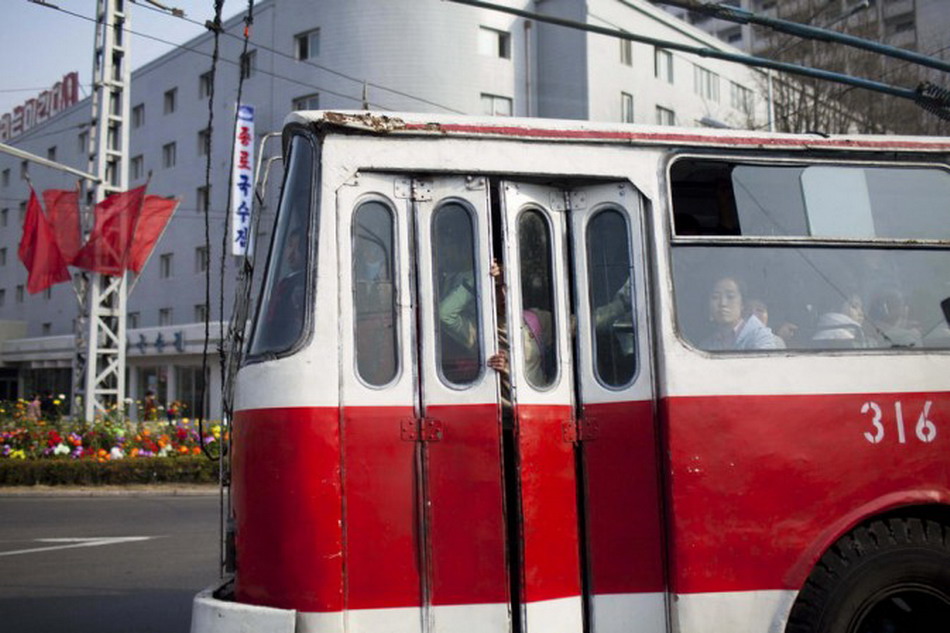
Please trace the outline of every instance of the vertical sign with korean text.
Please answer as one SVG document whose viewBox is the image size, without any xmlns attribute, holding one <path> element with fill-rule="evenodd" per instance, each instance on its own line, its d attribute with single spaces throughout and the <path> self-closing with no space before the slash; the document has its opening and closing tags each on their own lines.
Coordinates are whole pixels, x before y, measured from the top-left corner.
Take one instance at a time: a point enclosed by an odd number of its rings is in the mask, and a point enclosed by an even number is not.
<svg viewBox="0 0 950 633">
<path fill-rule="evenodd" d="M 231 254 L 237 256 L 244 256 L 247 251 L 250 239 L 252 203 L 253 199 L 254 127 L 254 106 L 238 105 L 234 145 L 234 161 L 232 175 L 233 188 L 232 195 L 232 239 Z"/>
</svg>

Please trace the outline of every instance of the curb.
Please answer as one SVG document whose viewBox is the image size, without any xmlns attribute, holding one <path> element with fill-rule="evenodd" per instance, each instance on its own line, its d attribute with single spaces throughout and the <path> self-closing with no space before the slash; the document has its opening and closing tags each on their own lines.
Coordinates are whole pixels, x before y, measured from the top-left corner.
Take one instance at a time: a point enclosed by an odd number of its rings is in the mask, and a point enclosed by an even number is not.
<svg viewBox="0 0 950 633">
<path fill-rule="evenodd" d="M 220 487 L 215 484 L 184 485 L 180 484 L 153 484 L 151 485 L 134 485 L 120 486 L 116 485 L 90 486 L 51 486 L 45 485 L 23 486 L 0 486 L 0 498 L 9 497 L 27 497 L 32 496 L 55 497 L 100 497 L 175 496 L 204 496 L 219 495 Z"/>
</svg>

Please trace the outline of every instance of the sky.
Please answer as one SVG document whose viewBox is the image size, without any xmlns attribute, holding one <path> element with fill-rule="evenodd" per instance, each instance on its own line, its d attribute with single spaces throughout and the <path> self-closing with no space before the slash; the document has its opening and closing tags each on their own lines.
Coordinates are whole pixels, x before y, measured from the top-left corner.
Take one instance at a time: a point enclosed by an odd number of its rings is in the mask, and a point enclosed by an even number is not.
<svg viewBox="0 0 950 633">
<path fill-rule="evenodd" d="M 78 71 L 80 78 L 80 99 L 89 95 L 93 61 L 95 0 L 44 0 L 62 11 L 39 5 L 28 0 L 0 0 L 0 18 L 4 23 L 4 34 L 0 41 L 0 59 L 7 60 L 0 71 L 0 114 L 6 113 L 47 89 L 69 72 Z M 156 10 L 145 0 L 127 0 L 133 34 L 129 52 L 134 70 L 170 50 L 173 46 L 150 39 L 146 35 L 178 44 L 183 43 L 205 31 L 203 27 Z M 157 0 L 161 5 L 182 9 L 186 18 L 203 23 L 214 16 L 214 0 Z M 225 0 L 223 19 L 241 12 L 246 8 L 246 0 Z M 88 19 L 67 14 L 63 11 L 83 16 Z"/>
</svg>

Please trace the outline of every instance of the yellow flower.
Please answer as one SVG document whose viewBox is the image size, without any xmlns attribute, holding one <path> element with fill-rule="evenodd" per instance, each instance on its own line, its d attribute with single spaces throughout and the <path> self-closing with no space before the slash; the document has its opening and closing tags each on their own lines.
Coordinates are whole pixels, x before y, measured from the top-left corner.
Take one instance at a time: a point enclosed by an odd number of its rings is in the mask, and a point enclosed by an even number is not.
<svg viewBox="0 0 950 633">
<path fill-rule="evenodd" d="M 24 450 L 20 449 L 16 450 L 13 450 L 9 455 L 10 458 L 15 459 L 24 459 L 26 458 Z"/>
</svg>

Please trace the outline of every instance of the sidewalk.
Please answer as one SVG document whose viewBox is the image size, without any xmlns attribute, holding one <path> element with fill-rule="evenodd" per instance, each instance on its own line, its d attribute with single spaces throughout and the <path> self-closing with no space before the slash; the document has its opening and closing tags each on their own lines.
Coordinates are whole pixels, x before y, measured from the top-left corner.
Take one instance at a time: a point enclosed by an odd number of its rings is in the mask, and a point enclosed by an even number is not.
<svg viewBox="0 0 950 633">
<path fill-rule="evenodd" d="M 144 485 L 63 486 L 49 486 L 45 485 L 29 486 L 0 486 L 0 497 L 13 496 L 39 496 L 90 497 L 127 496 L 191 496 L 214 495 L 219 494 L 219 486 L 215 484 L 150 484 Z"/>
</svg>

